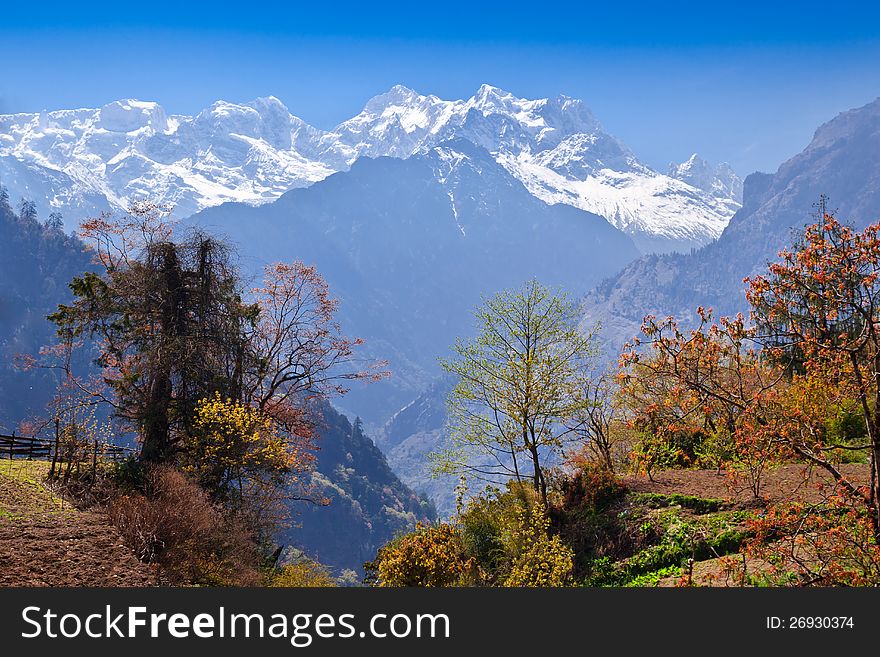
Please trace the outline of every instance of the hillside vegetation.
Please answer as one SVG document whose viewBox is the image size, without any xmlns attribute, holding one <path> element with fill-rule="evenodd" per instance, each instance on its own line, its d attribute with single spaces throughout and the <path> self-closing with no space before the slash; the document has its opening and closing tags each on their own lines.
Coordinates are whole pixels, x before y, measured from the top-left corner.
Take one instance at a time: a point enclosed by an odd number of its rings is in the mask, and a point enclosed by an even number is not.
<svg viewBox="0 0 880 657">
<path fill-rule="evenodd" d="M 818 215 L 766 269 L 746 280 L 750 316 L 714 317 L 710 309 L 697 308 L 698 327 L 686 330 L 673 318 L 645 317 L 639 336 L 622 348 L 618 373 L 601 376 L 591 369 L 595 335 L 579 331 L 564 297 L 552 294 L 535 282 L 487 300 L 477 313 L 480 331 L 474 340 L 455 343 L 456 359 L 443 363 L 459 380 L 448 396 L 451 444 L 430 456 L 435 472 L 461 475 L 476 491 L 460 490 L 456 513 L 446 523 L 422 527 L 385 545 L 368 567 L 372 583 L 382 586 L 488 585 L 493 586 L 631 586 L 675 582 L 681 584 L 872 586 L 880 583 L 880 332 L 880 223 L 858 230 L 836 219 L 822 196 Z"/>
</svg>

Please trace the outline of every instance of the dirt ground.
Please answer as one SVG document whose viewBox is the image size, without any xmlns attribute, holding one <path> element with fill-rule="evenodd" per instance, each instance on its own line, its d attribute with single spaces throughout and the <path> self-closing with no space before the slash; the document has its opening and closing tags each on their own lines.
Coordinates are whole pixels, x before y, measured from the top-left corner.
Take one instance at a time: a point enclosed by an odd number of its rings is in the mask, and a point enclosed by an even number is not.
<svg viewBox="0 0 880 657">
<path fill-rule="evenodd" d="M 679 494 L 725 500 L 745 504 L 751 503 L 754 497 L 747 481 L 742 477 L 734 478 L 725 473 L 714 470 L 670 470 L 654 473 L 652 481 L 645 476 L 625 478 L 625 483 L 631 491 L 667 494 Z M 807 502 L 818 502 L 833 488 L 830 474 L 817 468 L 808 468 L 801 465 L 786 465 L 769 470 L 764 474 L 759 492 L 761 496 L 775 502 L 798 499 Z M 851 480 L 863 484 L 868 484 L 868 466 L 863 464 L 845 464 L 840 466 L 841 472 Z"/>
<path fill-rule="evenodd" d="M 155 585 L 156 579 L 150 567 L 138 561 L 123 543 L 118 533 L 103 514 L 91 511 L 80 511 L 54 495 L 41 484 L 40 466 L 32 461 L 30 465 L 19 462 L 0 462 L 0 585 L 4 587 L 31 586 L 61 586 L 118 587 Z"/>
</svg>

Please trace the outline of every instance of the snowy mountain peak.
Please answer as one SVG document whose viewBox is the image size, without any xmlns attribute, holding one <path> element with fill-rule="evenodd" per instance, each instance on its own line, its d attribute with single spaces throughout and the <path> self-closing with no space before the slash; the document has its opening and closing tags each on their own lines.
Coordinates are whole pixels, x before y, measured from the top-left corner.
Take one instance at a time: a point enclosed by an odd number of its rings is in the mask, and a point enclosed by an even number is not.
<svg viewBox="0 0 880 657">
<path fill-rule="evenodd" d="M 62 110 L 35 114 L 0 115 L 0 174 L 12 195 L 36 198 L 41 212 L 76 208 L 71 225 L 93 205 L 95 213 L 108 205 L 125 209 L 134 200 L 150 199 L 172 205 L 181 217 L 230 200 L 257 204 L 273 200 L 291 188 L 307 186 L 335 172 L 347 170 L 360 156 L 405 158 L 457 141 L 454 153 L 446 150 L 438 175 L 449 177 L 454 162 L 469 162 L 480 169 L 484 156 L 496 161 L 542 202 L 567 204 L 597 214 L 624 231 L 645 251 L 689 250 L 717 237 L 738 207 L 743 183 L 727 165 L 710 166 L 696 155 L 664 175 L 643 164 L 625 144 L 606 132 L 583 101 L 563 95 L 534 99 L 521 98 L 499 87 L 483 84 L 468 100 L 446 100 L 399 85 L 370 99 L 359 114 L 326 132 L 297 119 L 279 99 L 271 95 L 243 103 L 217 101 L 194 116 L 168 115 L 158 103 L 129 99 L 112 102 L 99 109 Z M 474 155 L 467 145 L 480 149 L 476 160 L 460 158 Z M 103 197 L 106 204 L 92 202 Z"/>
<path fill-rule="evenodd" d="M 488 84 L 482 84 L 470 101 L 474 107 L 481 110 L 485 113 L 501 110 L 509 110 L 518 100 L 521 104 L 524 100 L 516 98 L 513 94 L 502 89 Z"/>
<path fill-rule="evenodd" d="M 96 119 L 96 127 L 112 132 L 131 133 L 147 128 L 156 133 L 165 133 L 169 127 L 167 118 L 164 109 L 156 102 L 145 102 L 132 99 L 113 101 L 105 105 L 98 111 Z"/>
<path fill-rule="evenodd" d="M 711 164 L 694 152 L 687 160 L 679 164 L 671 163 L 668 172 L 669 176 L 687 183 L 710 194 L 719 199 L 733 199 L 736 203 L 742 204 L 743 184 L 742 180 L 727 163 L 723 162 L 716 165 Z"/>
<path fill-rule="evenodd" d="M 390 106 L 395 106 L 418 103 L 425 101 L 426 97 L 403 85 L 393 85 L 388 91 L 381 94 L 376 95 L 367 102 L 364 108 L 364 112 L 375 113 L 381 113 Z"/>
</svg>

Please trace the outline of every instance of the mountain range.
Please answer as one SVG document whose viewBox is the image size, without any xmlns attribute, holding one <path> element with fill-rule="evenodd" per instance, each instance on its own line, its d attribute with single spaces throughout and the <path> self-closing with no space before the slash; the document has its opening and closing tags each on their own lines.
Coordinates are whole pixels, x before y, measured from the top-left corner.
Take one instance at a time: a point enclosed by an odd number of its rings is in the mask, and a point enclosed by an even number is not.
<svg viewBox="0 0 880 657">
<path fill-rule="evenodd" d="M 631 238 L 597 215 L 564 204 L 549 205 L 536 198 L 484 148 L 457 138 L 405 159 L 386 157 L 358 159 L 348 171 L 337 173 L 307 188 L 291 190 L 273 203 L 257 206 L 229 203 L 202 211 L 183 222 L 222 236 L 238 247 L 244 268 L 258 277 L 261 265 L 280 260 L 300 259 L 315 266 L 328 282 L 332 293 L 341 300 L 338 317 L 345 330 L 366 340 L 367 356 L 388 360 L 392 376 L 388 381 L 354 389 L 345 397 L 343 411 L 361 416 L 374 429 L 423 390 L 440 372 L 438 357 L 447 355 L 456 338 L 473 334 L 472 312 L 483 298 L 536 277 L 545 284 L 579 296 L 640 255 Z"/>
<path fill-rule="evenodd" d="M 61 209 L 72 229 L 78 220 L 108 209 L 126 209 L 133 201 L 147 199 L 170 206 L 180 219 L 231 200 L 255 205 L 273 201 L 290 189 L 305 187 L 350 167 L 361 157 L 410 158 L 451 140 L 463 139 L 483 148 L 535 197 L 549 204 L 562 203 L 597 214 L 628 234 L 642 252 L 688 251 L 716 239 L 741 203 L 741 181 L 728 165 L 709 165 L 696 156 L 662 174 L 643 163 L 624 143 L 607 133 L 582 101 L 565 96 L 534 100 L 523 99 L 486 84 L 471 99 L 450 101 L 397 86 L 371 99 L 358 115 L 325 132 L 296 117 L 274 96 L 242 104 L 219 101 L 194 116 L 170 115 L 157 103 L 121 99 L 96 109 L 72 109 L 0 116 L 0 181 L 9 188 L 12 198 L 26 197 L 35 200 L 42 214 Z"/>
</svg>

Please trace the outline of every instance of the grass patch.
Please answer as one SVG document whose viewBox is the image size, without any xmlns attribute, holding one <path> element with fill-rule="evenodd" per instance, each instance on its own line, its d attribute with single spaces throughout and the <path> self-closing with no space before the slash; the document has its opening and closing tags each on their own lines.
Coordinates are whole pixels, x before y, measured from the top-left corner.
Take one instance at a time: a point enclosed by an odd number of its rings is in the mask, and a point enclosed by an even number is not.
<svg viewBox="0 0 880 657">
<path fill-rule="evenodd" d="M 5 476 L 11 479 L 28 483 L 41 485 L 48 474 L 51 465 L 49 461 L 42 460 L 4 459 L 0 461 L 0 475 Z"/>
<path fill-rule="evenodd" d="M 639 575 L 624 584 L 625 587 L 656 587 L 661 580 L 670 577 L 677 576 L 682 574 L 682 568 L 678 566 L 669 566 L 657 570 Z"/>
<path fill-rule="evenodd" d="M 34 516 L 64 512 L 72 512 L 75 510 L 59 496 L 55 495 L 45 484 L 50 465 L 49 461 L 7 460 L 0 460 L 0 521 L 15 521 Z"/>
<path fill-rule="evenodd" d="M 690 510 L 699 515 L 717 512 L 725 508 L 725 501 L 717 499 L 678 494 L 640 493 L 632 493 L 629 501 L 655 509 L 676 506 Z"/>
</svg>

